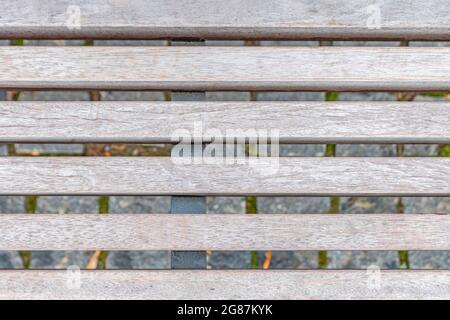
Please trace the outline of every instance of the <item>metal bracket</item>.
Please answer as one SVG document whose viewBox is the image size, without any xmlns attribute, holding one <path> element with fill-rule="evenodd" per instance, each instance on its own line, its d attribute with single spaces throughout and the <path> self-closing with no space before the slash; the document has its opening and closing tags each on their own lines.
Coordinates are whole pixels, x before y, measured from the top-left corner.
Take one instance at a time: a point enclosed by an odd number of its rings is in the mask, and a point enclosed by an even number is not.
<svg viewBox="0 0 450 320">
<path fill-rule="evenodd" d="M 205 251 L 171 251 L 171 269 L 206 269 L 207 265 L 207 255 Z M 171 200 L 171 213 L 176 214 L 206 214 L 206 197 L 197 197 L 181 196 L 173 196 Z M 184 93 L 172 93 L 172 101 L 203 101 L 207 98 L 204 92 L 188 92 Z M 193 155 L 195 156 L 198 150 L 194 150 Z"/>
</svg>

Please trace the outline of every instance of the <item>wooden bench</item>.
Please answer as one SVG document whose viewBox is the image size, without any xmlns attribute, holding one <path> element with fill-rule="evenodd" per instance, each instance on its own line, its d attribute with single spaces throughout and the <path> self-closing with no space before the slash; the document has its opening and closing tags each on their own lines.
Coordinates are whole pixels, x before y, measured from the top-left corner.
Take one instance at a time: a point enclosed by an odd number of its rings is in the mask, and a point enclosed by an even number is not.
<svg viewBox="0 0 450 320">
<path fill-rule="evenodd" d="M 205 195 L 237 196 L 450 196 L 450 158 L 279 158 L 277 173 L 269 177 L 254 172 L 248 164 L 200 163 L 179 166 L 171 158 L 125 157 L 0 157 L 0 195 L 172 195 L 172 215 L 0 215 L 0 250 L 173 250 L 172 268 L 181 270 L 133 270 L 81 271 L 81 288 L 68 290 L 66 270 L 0 270 L 0 298 L 167 299 L 250 299 L 450 298 L 450 270 L 386 270 L 379 273 L 381 285 L 374 288 L 367 270 L 199 270 L 206 265 L 205 250 L 450 250 L 450 219 L 448 215 L 384 214 L 316 215 L 198 215 L 205 212 Z M 450 91 L 450 48 L 364 47 L 238 47 L 176 46 L 168 47 L 0 47 L 0 90 L 170 90 L 180 92 L 172 102 L 0 102 L 0 143 L 172 143 L 175 130 L 190 130 L 197 120 L 207 129 L 279 129 L 279 143 L 339 143 L 450 144 L 450 102 L 204 102 L 201 93 L 190 97 L 182 92 L 228 91 Z M 131 1 L 79 0 L 75 9 L 69 0 L 1 0 L 0 39 L 153 39 L 194 40 L 215 39 L 244 40 L 450 40 L 450 7 L 445 0 L 383 0 L 375 8 L 372 1 L 242 0 L 141 0 Z M 212 141 L 201 132 L 192 137 L 204 144 Z M 379 19 L 380 26 L 369 24 L 372 18 Z"/>
</svg>

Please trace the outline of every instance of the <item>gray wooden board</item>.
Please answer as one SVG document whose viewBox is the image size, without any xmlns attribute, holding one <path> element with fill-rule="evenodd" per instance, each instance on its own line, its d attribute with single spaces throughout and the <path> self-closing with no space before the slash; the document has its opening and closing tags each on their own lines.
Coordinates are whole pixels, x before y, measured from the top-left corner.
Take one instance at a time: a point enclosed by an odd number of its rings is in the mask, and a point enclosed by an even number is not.
<svg viewBox="0 0 450 320">
<path fill-rule="evenodd" d="M 53 38 L 144 39 L 186 38 L 231 39 L 373 39 L 403 39 L 450 40 L 450 9 L 446 0 L 352 0 L 318 0 L 314 1 L 304 0 L 198 0 L 194 1 L 174 0 L 136 0 L 132 1 L 110 0 L 79 0 L 75 2 L 68 0 L 1 0 L 2 13 L 0 17 L 0 38 Z"/>
<path fill-rule="evenodd" d="M 0 157 L 0 195 L 106 195 L 208 195 L 281 195 L 292 196 L 296 195 L 321 196 L 336 195 L 363 196 L 450 196 L 450 158 L 315 158 L 277 157 L 244 159 L 238 158 L 215 158 L 205 157 L 198 163 L 191 158 L 161 157 L 112 157 L 108 158 L 90 157 Z"/>
<path fill-rule="evenodd" d="M 235 214 L 141 214 L 107 215 L 70 214 L 62 215 L 28 215 L 6 214 L 0 215 L 0 250 L 136 250 L 223 250 L 227 251 L 242 250 L 450 250 L 450 215 L 414 214 L 409 215 L 389 214 L 360 214 L 338 215 L 297 214 L 281 215 L 261 213 L 257 215 Z M 187 265 L 177 267 L 195 267 Z"/>
<path fill-rule="evenodd" d="M 375 270 L 314 270 L 271 271 L 253 270 L 219 271 L 205 270 L 187 271 L 183 270 L 159 271 L 82 271 L 78 273 L 72 271 L 9 270 L 0 272 L 0 299 L 162 299 L 182 300 L 186 299 L 247 300 L 328 299 L 450 299 L 450 271 L 422 270 L 383 270 L 379 272 Z"/>
<path fill-rule="evenodd" d="M 192 101 L 190 102 L 0 102 L 0 142 L 5 143 L 115 143 L 178 143 L 189 137 L 191 141 L 220 142 L 226 138 L 248 140 L 264 136 L 276 138 L 283 143 L 450 143 L 450 102 L 262 102 L 212 102 Z"/>
<path fill-rule="evenodd" d="M 0 89 L 84 89 L 201 91 L 230 90 L 247 91 L 286 90 L 325 91 L 450 91 L 450 48 L 443 47 L 423 48 L 393 47 L 389 48 L 335 47 L 184 47 L 0 47 Z"/>
</svg>

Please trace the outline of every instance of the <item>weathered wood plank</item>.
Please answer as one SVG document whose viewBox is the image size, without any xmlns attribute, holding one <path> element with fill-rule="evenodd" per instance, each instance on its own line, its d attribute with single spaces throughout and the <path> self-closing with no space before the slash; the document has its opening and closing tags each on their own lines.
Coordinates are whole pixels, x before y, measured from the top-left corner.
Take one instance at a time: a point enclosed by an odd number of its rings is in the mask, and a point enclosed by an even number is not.
<svg viewBox="0 0 450 320">
<path fill-rule="evenodd" d="M 378 90 L 387 91 L 450 91 L 450 48 L 381 48 L 321 47 L 315 48 L 301 47 L 1 47 L 0 55 L 0 88 L 17 89 L 100 89 L 129 90 L 170 90 L 187 91 L 242 90 L 246 91 L 267 90 L 292 90 L 321 91 L 325 90 L 346 91 Z"/>
<path fill-rule="evenodd" d="M 263 214 L 253 215 L 220 214 L 210 215 L 176 214 L 102 215 L 73 214 L 63 215 L 28 215 L 6 214 L 0 216 L 0 250 L 187 250 L 191 251 L 210 250 L 377 250 L 450 250 L 450 215 L 409 215 L 387 214 L 330 215 L 267 215 Z"/>
<path fill-rule="evenodd" d="M 180 143 L 182 139 L 179 133 L 185 132 L 195 141 L 212 142 L 211 131 L 217 142 L 226 137 L 244 140 L 255 139 L 265 131 L 269 136 L 276 133 L 281 143 L 450 143 L 450 127 L 447 122 L 450 117 L 450 103 L 446 102 L 338 102 L 332 103 L 320 102 L 125 102 L 0 102 L 0 143 L 89 143 L 93 142 L 106 143 Z"/>
<path fill-rule="evenodd" d="M 225 2 L 220 0 L 198 0 L 194 1 L 174 0 L 137 0 L 133 1 L 109 0 L 79 0 L 75 2 L 67 0 L 1 0 L 2 14 L 0 18 L 0 38 L 87 38 L 110 39 L 154 39 L 177 38 L 238 39 L 401 39 L 450 40 L 450 9 L 446 0 L 380 0 L 375 2 L 371 0 L 355 0 L 350 2 L 345 0 L 320 0 L 312 2 L 308 0 L 229 0 Z"/>
<path fill-rule="evenodd" d="M 202 163 L 196 163 L 192 161 L 180 163 L 180 158 L 170 157 L 113 157 L 109 158 L 89 157 L 9 157 L 0 159 L 0 195 L 100 195 L 105 194 L 128 195 L 262 195 L 298 195 L 321 196 L 329 195 L 392 196 L 450 196 L 450 180 L 448 176 L 450 169 L 450 158 L 293 158 L 261 158 L 237 163 L 234 158 L 226 164 L 223 158 L 203 158 Z"/>
<path fill-rule="evenodd" d="M 307 270 L 277 271 L 257 271 L 253 270 L 219 271 L 204 270 L 190 271 L 93 271 L 81 271 L 80 274 L 54 270 L 50 271 L 21 271 L 9 270 L 0 272 L 0 299 L 171 299 L 199 299 L 203 300 L 214 299 L 220 300 L 243 299 L 267 300 L 306 299 L 450 299 L 450 270 L 436 271 L 384 270 L 379 273 L 363 270 L 343 270 L 337 271 L 331 270 L 311 271 Z"/>
</svg>

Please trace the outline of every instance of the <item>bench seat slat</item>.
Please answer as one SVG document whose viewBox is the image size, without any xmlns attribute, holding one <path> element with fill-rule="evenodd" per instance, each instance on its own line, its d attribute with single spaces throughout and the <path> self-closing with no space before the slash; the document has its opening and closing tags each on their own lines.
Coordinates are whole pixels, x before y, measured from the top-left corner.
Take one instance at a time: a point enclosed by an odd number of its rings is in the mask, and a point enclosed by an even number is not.
<svg viewBox="0 0 450 320">
<path fill-rule="evenodd" d="M 278 129 L 280 143 L 450 143 L 450 127 L 447 119 L 450 119 L 450 102 L 414 102 L 410 103 L 394 102 L 340 102 L 336 103 L 310 102 L 186 102 L 179 103 L 149 102 L 0 102 L 0 142 L 5 143 L 135 143 L 163 143 L 180 142 L 180 137 L 176 133 L 186 129 L 197 142 L 199 138 L 206 142 L 211 142 L 208 132 L 213 129 L 218 130 L 217 138 L 243 136 L 249 138 L 256 138 L 260 130 L 266 130 L 268 134 L 272 134 L 272 128 Z"/>
<path fill-rule="evenodd" d="M 0 215 L 0 250 L 169 250 L 308 250 L 450 250 L 450 215 L 420 215 L 374 214 L 342 215 L 268 215 L 264 214 L 254 215 L 218 214 L 210 215 L 171 215 L 165 214 L 103 215 L 78 214 L 58 215 L 15 215 Z"/>
<path fill-rule="evenodd" d="M 450 48 L 369 48 L 319 47 L 315 48 L 285 47 L 1 47 L 0 52 L 0 76 L 0 88 L 17 89 L 98 89 L 125 90 L 168 90 L 191 91 L 236 90 L 251 91 L 263 90 L 350 91 L 450 91 Z"/>
<path fill-rule="evenodd" d="M 313 2 L 306 0 L 229 0 L 225 2 L 221 0 L 137 0 L 133 1 L 79 0 L 75 2 L 68 0 L 2 0 L 2 14 L 0 18 L 0 38 L 53 38 L 142 39 L 187 38 L 227 39 L 401 39 L 450 40 L 450 11 L 447 0 L 385 0 L 375 2 L 371 0 L 358 0 L 350 2 L 345 0 L 317 0 Z M 379 4 L 379 15 L 374 5 Z"/>
<path fill-rule="evenodd" d="M 0 195 L 103 195 L 107 194 L 126 195 L 273 195 L 292 195 L 325 196 L 329 195 L 370 196 L 450 196 L 450 181 L 447 176 L 450 171 L 450 158 L 297 158 L 293 157 L 267 158 L 254 162 L 226 164 L 222 158 L 205 158 L 200 163 L 180 164 L 175 158 L 165 157 L 114 157 L 110 158 L 88 157 L 0 157 Z"/>
<path fill-rule="evenodd" d="M 0 272 L 0 299 L 164 299 L 176 299 L 183 300 L 195 298 L 201 300 L 205 299 L 228 300 L 236 299 L 253 300 L 316 299 L 450 299 L 450 271 L 446 270 L 439 271 L 433 270 L 414 271 L 410 270 L 382 270 L 378 279 L 374 273 L 363 270 L 321 270 L 263 271 L 247 270 L 225 271 L 200 270 L 196 271 L 179 270 L 165 271 L 94 271 L 81 271 L 80 278 L 64 270 L 32 270 L 20 271 L 9 270 Z"/>
</svg>

